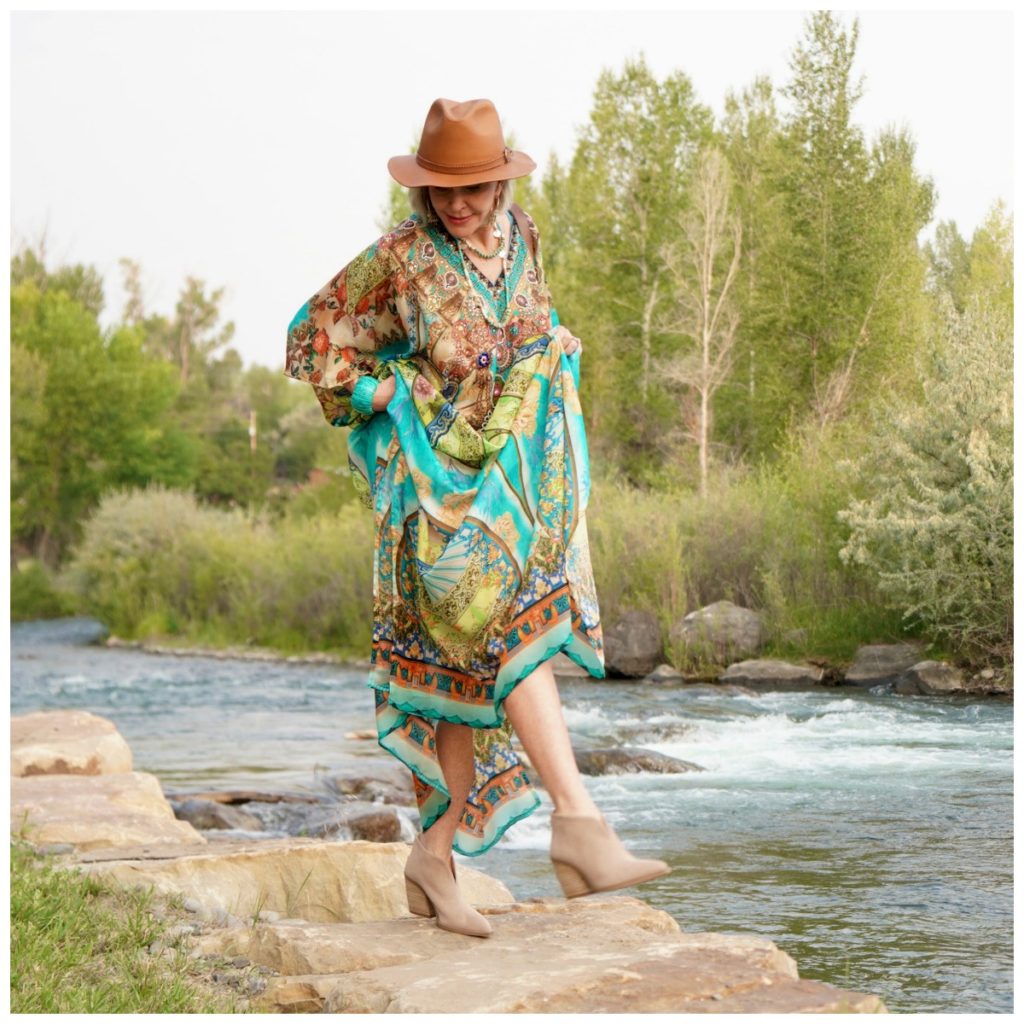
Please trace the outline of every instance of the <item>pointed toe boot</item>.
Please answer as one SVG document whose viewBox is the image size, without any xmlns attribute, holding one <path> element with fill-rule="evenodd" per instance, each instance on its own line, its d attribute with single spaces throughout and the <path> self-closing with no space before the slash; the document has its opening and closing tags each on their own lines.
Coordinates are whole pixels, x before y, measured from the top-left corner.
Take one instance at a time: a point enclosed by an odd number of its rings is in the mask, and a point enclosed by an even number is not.
<svg viewBox="0 0 1024 1024">
<path fill-rule="evenodd" d="M 444 860 L 431 853 L 423 843 L 421 834 L 415 840 L 406 863 L 404 874 L 409 911 L 420 916 L 436 916 L 438 927 L 453 932 L 478 937 L 487 937 L 493 932 L 487 919 L 466 902 L 459 891 L 455 877 L 454 858 Z"/>
<path fill-rule="evenodd" d="M 552 836 L 550 855 L 558 879 L 566 897 L 571 898 L 628 887 L 668 874 L 672 868 L 662 860 L 637 858 L 627 850 L 604 817 L 568 815 L 554 811 L 551 816 Z"/>
</svg>

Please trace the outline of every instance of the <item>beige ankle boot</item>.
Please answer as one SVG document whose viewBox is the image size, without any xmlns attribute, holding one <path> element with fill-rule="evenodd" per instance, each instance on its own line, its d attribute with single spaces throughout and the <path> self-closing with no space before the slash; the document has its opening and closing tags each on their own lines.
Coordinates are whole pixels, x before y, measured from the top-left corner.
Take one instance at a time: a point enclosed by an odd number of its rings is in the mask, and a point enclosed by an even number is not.
<svg viewBox="0 0 1024 1024">
<path fill-rule="evenodd" d="M 465 902 L 458 889 L 454 873 L 454 857 L 447 861 L 431 853 L 423 843 L 421 833 L 415 840 L 406 863 L 404 872 L 408 905 L 411 912 L 421 916 L 436 916 L 438 926 L 445 930 L 484 938 L 493 932 L 486 918 Z"/>
<path fill-rule="evenodd" d="M 558 879 L 567 898 L 573 898 L 635 885 L 668 874 L 671 868 L 662 860 L 636 858 L 626 849 L 604 817 L 566 815 L 554 810 L 551 816 L 552 836 L 550 854 Z"/>
</svg>

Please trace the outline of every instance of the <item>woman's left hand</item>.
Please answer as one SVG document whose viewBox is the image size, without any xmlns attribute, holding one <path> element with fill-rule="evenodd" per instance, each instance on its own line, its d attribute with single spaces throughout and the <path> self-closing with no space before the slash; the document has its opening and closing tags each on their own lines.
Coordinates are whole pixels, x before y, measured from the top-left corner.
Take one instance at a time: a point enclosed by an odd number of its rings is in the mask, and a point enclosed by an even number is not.
<svg viewBox="0 0 1024 1024">
<path fill-rule="evenodd" d="M 554 329 L 554 335 L 561 342 L 563 349 L 567 355 L 571 355 L 578 350 L 582 352 L 582 344 L 579 338 L 573 335 L 565 326 L 561 324 Z"/>
</svg>

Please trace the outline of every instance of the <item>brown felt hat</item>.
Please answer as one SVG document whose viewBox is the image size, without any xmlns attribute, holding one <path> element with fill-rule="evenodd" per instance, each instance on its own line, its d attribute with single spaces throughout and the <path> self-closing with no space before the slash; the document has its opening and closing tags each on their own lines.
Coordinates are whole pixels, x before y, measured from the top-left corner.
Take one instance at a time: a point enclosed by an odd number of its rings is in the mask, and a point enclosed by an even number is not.
<svg viewBox="0 0 1024 1024">
<path fill-rule="evenodd" d="M 526 153 L 510 150 L 505 143 L 497 112 L 491 100 L 481 99 L 459 102 L 438 98 L 432 104 L 426 118 L 416 155 L 393 156 L 388 162 L 388 169 L 393 178 L 403 186 L 412 187 L 429 185 L 449 187 L 516 178 L 530 174 L 537 166 Z"/>
</svg>

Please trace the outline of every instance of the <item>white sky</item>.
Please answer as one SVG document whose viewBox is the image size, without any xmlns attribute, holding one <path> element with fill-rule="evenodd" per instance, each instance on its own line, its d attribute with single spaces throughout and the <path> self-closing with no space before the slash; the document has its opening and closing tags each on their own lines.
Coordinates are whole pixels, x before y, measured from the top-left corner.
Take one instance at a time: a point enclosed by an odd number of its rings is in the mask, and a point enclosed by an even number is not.
<svg viewBox="0 0 1024 1024">
<path fill-rule="evenodd" d="M 604 67 L 618 71 L 627 57 L 643 53 L 659 78 L 678 68 L 689 74 L 699 98 L 720 115 L 728 89 L 739 91 L 762 72 L 778 87 L 788 79 L 787 59 L 802 33 L 802 12 L 397 12 L 319 12 L 305 13 L 14 12 L 11 17 L 11 245 L 46 235 L 51 264 L 79 261 L 95 265 L 106 279 L 108 324 L 124 305 L 117 259 L 125 255 L 141 263 L 148 309 L 170 314 L 186 274 L 226 289 L 224 317 L 236 321 L 235 346 L 248 364 L 282 365 L 286 327 L 297 307 L 377 235 L 376 222 L 387 193 L 386 158 L 407 151 L 433 98 L 491 97 L 517 143 L 544 167 L 550 152 L 569 158 L 577 128 L 587 120 L 596 77 Z M 999 196 L 1012 208 L 1013 25 L 1010 13 L 863 11 L 856 69 L 866 77 L 865 95 L 854 114 L 870 140 L 887 124 L 908 125 L 918 145 L 918 168 L 935 180 L 939 196 L 935 220 L 954 219 L 967 237 Z"/>
</svg>

